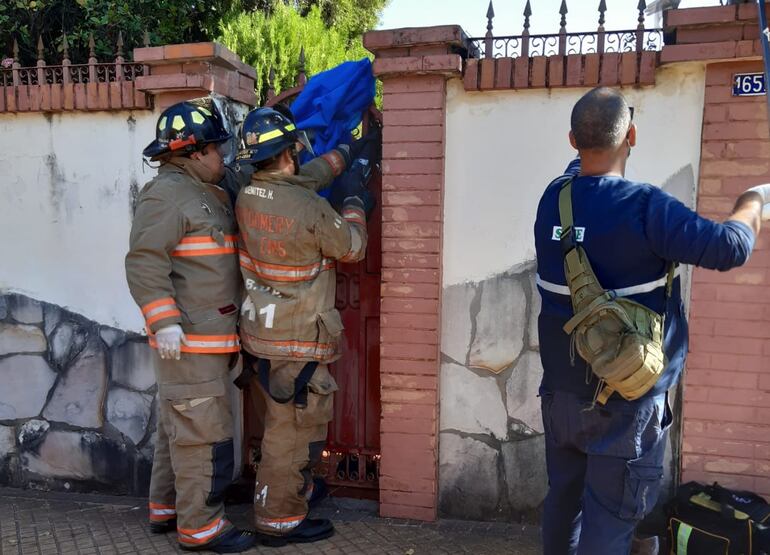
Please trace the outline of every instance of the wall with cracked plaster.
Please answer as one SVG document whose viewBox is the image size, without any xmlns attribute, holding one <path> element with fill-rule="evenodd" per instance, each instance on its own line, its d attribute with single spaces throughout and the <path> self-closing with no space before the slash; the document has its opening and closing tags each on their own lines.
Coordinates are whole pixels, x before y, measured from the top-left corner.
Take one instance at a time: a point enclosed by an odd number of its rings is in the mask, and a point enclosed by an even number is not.
<svg viewBox="0 0 770 555">
<path fill-rule="evenodd" d="M 460 80 L 449 80 L 447 103 L 442 318 L 442 350 L 439 459 L 439 510 L 444 515 L 478 519 L 537 519 L 547 489 L 542 422 L 537 392 L 542 375 L 537 334 L 540 297 L 534 282 L 536 273 L 533 229 L 537 205 L 543 190 L 575 155 L 567 140 L 570 110 L 586 89 L 466 92 Z M 686 204 L 694 208 L 706 74 L 702 64 L 683 64 L 658 70 L 656 87 L 622 90 L 634 107 L 639 141 L 629 161 L 626 176 L 661 186 Z M 676 464 L 676 453 L 668 450 L 669 481 Z M 683 297 L 689 298 L 689 272 L 685 273 Z"/>
<path fill-rule="evenodd" d="M 156 170 L 142 163 L 142 150 L 154 137 L 158 113 L 141 111 L 56 113 L 5 113 L 0 116 L 0 216 L 5 234 L 2 240 L 3 258 L 14 262 L 0 265 L 0 291 L 14 291 L 64 307 L 106 325 L 135 332 L 143 330 L 144 321 L 129 293 L 125 277 L 124 262 L 136 199 L 143 185 L 156 175 Z M 234 131 L 245 116 L 247 106 L 216 96 L 217 105 L 225 116 L 227 125 Z"/>
<path fill-rule="evenodd" d="M 153 137 L 157 115 L 149 111 L 98 112 L 49 114 L 33 113 L 3 114 L 0 119 L 0 218 L 6 232 L 2 242 L 4 259 L 14 262 L 0 265 L 0 289 L 19 292 L 75 311 L 106 325 L 137 332 L 143 328 L 143 320 L 128 292 L 123 265 L 136 195 L 141 187 L 157 173 L 142 164 L 141 151 Z"/>
<path fill-rule="evenodd" d="M 546 489 L 543 430 L 537 393 L 542 374 L 536 328 L 540 303 L 535 284 L 535 262 L 526 262 L 485 280 L 451 285 L 444 288 L 442 302 L 442 346 L 439 459 L 439 510 L 444 515 L 484 520 L 497 519 L 536 520 Z"/>
</svg>

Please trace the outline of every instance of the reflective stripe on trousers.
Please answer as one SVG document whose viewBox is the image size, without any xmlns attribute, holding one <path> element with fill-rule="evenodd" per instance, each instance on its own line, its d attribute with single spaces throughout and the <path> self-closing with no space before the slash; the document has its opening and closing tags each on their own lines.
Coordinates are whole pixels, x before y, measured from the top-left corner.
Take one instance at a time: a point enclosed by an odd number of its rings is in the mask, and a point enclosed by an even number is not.
<svg viewBox="0 0 770 555">
<path fill-rule="evenodd" d="M 191 545 L 199 545 L 204 544 L 212 540 L 227 525 L 227 521 L 223 518 L 220 517 L 211 523 L 203 527 L 196 529 L 178 529 L 178 538 L 180 543 Z"/>
<path fill-rule="evenodd" d="M 151 522 L 164 522 L 176 518 L 177 514 L 174 505 L 167 505 L 150 502 L 149 505 L 149 518 Z"/>
<path fill-rule="evenodd" d="M 272 530 L 281 535 L 285 534 L 298 526 L 304 519 L 306 515 L 301 515 L 284 518 L 272 519 L 259 516 L 255 517 L 255 521 L 258 526 Z"/>
</svg>

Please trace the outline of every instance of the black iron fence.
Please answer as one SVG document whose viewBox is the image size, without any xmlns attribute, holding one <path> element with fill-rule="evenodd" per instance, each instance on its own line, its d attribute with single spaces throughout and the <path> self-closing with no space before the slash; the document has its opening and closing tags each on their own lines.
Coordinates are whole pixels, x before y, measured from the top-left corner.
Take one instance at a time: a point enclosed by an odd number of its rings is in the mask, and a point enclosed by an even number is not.
<svg viewBox="0 0 770 555">
<path fill-rule="evenodd" d="M 523 14 L 524 20 L 522 34 L 513 36 L 495 36 L 493 30 L 494 8 L 491 0 L 486 14 L 487 22 L 487 32 L 484 37 L 475 37 L 470 39 L 470 56 L 481 58 L 542 56 L 597 53 L 657 51 L 663 47 L 663 33 L 661 29 L 649 29 L 645 27 L 647 4 L 645 0 L 639 0 L 637 7 L 638 15 L 638 24 L 636 29 L 616 31 L 606 31 L 604 26 L 607 7 L 605 0 L 600 0 L 597 10 L 598 14 L 598 27 L 596 31 L 582 32 L 567 32 L 567 17 L 569 12 L 566 0 L 562 0 L 559 12 L 561 19 L 558 33 L 550 34 L 530 34 L 529 29 L 533 12 L 530 0 L 527 1 Z M 584 9 L 587 0 L 578 0 Z"/>
</svg>

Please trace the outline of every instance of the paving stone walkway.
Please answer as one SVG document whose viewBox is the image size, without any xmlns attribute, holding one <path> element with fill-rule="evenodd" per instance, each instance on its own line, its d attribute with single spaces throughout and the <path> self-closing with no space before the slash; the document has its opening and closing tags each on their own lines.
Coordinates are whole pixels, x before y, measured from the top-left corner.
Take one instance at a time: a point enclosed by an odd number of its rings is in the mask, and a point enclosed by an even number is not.
<svg viewBox="0 0 770 555">
<path fill-rule="evenodd" d="M 146 500 L 138 498 L 40 492 L 0 488 L 0 555 L 66 555 L 163 554 L 180 552 L 173 534 L 153 535 L 148 531 Z M 534 526 L 503 523 L 485 523 L 448 520 L 430 523 L 376 517 L 376 506 L 369 502 L 329 499 L 314 511 L 314 516 L 332 518 L 338 532 L 328 540 L 305 546 L 289 546 L 277 549 L 261 547 L 247 553 L 351 554 L 396 555 L 448 554 L 462 553 L 487 554 L 534 555 L 540 553 L 539 530 Z M 228 516 L 239 526 L 249 526 L 250 509 L 248 505 L 228 506 Z"/>
</svg>

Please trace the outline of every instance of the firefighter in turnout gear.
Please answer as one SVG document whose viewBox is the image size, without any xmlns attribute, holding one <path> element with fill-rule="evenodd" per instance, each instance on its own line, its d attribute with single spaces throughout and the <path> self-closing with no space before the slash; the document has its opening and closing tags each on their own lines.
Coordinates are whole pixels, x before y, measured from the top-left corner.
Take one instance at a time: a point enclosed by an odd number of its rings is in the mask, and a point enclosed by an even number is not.
<svg viewBox="0 0 770 555">
<path fill-rule="evenodd" d="M 330 520 L 308 518 L 308 501 L 314 488 L 311 469 L 320 460 L 332 414 L 333 393 L 338 389 L 327 365 L 339 358 L 339 343 L 343 329 L 340 315 L 334 307 L 336 282 L 335 262 L 357 262 L 364 257 L 367 243 L 366 216 L 375 203 L 365 186 L 379 141 L 371 134 L 349 146 L 345 144 L 299 167 L 297 149 L 308 145 L 303 133 L 297 131 L 290 113 L 284 108 L 259 108 L 248 114 L 242 128 L 243 149 L 237 159 L 257 166 L 249 185 L 241 190 L 235 207 L 240 234 L 240 264 L 247 295 L 241 311 L 240 330 L 246 361 L 258 378 L 248 383 L 253 395 L 262 395 L 266 406 L 264 435 L 256 478 L 254 505 L 256 527 L 266 545 L 278 546 L 291 542 L 312 542 L 332 536 L 334 530 Z M 338 199 L 338 210 L 316 193 L 341 175 L 332 190 L 332 199 Z M 354 159 L 359 172 L 345 171 Z"/>
<path fill-rule="evenodd" d="M 230 138 L 215 107 L 183 102 L 164 110 L 158 121 L 155 140 L 144 151 L 145 156 L 160 163 L 158 175 L 146 185 L 139 196 L 130 237 L 130 247 L 125 263 L 129 289 L 144 315 L 150 345 L 156 350 L 155 367 L 159 398 L 159 415 L 149 498 L 151 531 L 158 533 L 176 530 L 181 548 L 188 550 L 209 550 L 223 553 L 245 551 L 255 544 L 257 535 L 234 528 L 224 516 L 223 494 L 233 477 L 233 421 L 227 388 L 228 374 L 240 351 L 236 328 L 242 287 L 238 266 L 236 224 L 228 194 L 216 185 L 225 173 L 219 145 Z"/>
</svg>

